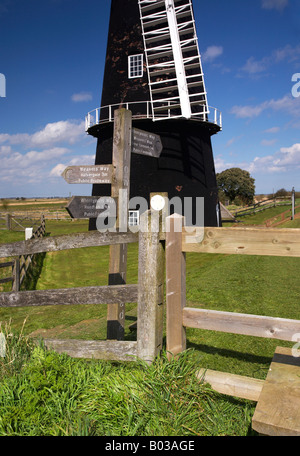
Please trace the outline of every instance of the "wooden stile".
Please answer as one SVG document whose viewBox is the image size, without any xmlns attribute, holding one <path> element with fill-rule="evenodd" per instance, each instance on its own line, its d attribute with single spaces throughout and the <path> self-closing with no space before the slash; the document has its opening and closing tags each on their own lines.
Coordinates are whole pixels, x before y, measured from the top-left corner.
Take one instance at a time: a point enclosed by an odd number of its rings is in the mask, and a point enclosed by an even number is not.
<svg viewBox="0 0 300 456">
<path fill-rule="evenodd" d="M 244 376 L 206 369 L 202 368 L 197 373 L 197 377 L 201 382 L 210 384 L 211 387 L 216 391 L 222 394 L 228 395 L 257 402 L 261 393 L 263 387 L 264 381 L 259 379 L 252 378 Z"/>
<path fill-rule="evenodd" d="M 163 338 L 164 290 L 164 280 L 165 258 L 164 246 L 160 239 L 161 216 L 153 211 L 150 210 L 141 216 L 141 229 L 139 233 L 139 262 L 138 279 L 139 283 L 138 296 L 137 349 L 138 357 L 150 363 L 151 363 L 162 349 Z"/>
<path fill-rule="evenodd" d="M 266 379 L 263 385 L 252 421 L 252 425 L 254 430 L 263 435 L 276 436 L 300 436 L 300 357 L 294 356 L 290 348 L 282 347 L 277 347 Z"/>
<path fill-rule="evenodd" d="M 183 325 L 186 327 L 224 332 L 273 339 L 292 341 L 295 334 L 300 332 L 300 320 L 287 319 L 253 315 L 202 309 L 196 308 L 189 308 L 187 307 L 183 309 Z"/>
<path fill-rule="evenodd" d="M 166 286 L 167 308 L 167 350 L 169 359 L 186 349 L 186 336 L 185 329 L 183 325 L 182 314 L 183 308 L 185 307 L 186 293 L 185 277 L 186 271 L 186 260 L 185 253 L 182 252 L 182 230 L 184 218 L 177 214 L 167 217 L 166 242 Z"/>
<path fill-rule="evenodd" d="M 70 339 L 71 340 L 48 339 L 44 339 L 43 343 L 48 349 L 52 349 L 59 353 L 65 353 L 72 357 L 77 358 L 93 359 L 113 361 L 115 360 L 122 361 L 136 361 L 137 349 L 137 341 L 111 341 L 107 340 L 103 341 L 89 341 Z"/>
<path fill-rule="evenodd" d="M 198 241 L 194 234 L 183 230 L 182 248 L 184 252 L 212 253 L 231 254 L 254 255 L 282 256 L 295 257 L 300 257 L 300 242 L 299 229 L 243 228 L 236 227 L 234 228 L 220 228 L 204 227 L 204 238 Z"/>
<path fill-rule="evenodd" d="M 92 232 L 84 233 L 78 233 L 67 235 L 56 236 L 47 238 L 32 239 L 27 241 L 22 241 L 9 244 L 0 245 L 0 258 L 4 258 L 12 256 L 18 256 L 46 252 L 52 252 L 72 249 L 98 246 L 105 245 L 129 243 L 133 243 L 138 241 L 138 235 L 135 233 L 125 233 L 113 232 L 99 233 L 97 230 Z"/>
<path fill-rule="evenodd" d="M 29 291 L 0 293 L 0 307 L 14 307 L 37 306 L 63 305 L 90 304 L 105 304 L 114 305 L 114 303 L 121 303 L 125 300 L 127 302 L 137 302 L 138 293 L 138 289 L 137 285 L 116 285 L 118 286 L 86 287 L 46 290 L 37 290 Z"/>
</svg>

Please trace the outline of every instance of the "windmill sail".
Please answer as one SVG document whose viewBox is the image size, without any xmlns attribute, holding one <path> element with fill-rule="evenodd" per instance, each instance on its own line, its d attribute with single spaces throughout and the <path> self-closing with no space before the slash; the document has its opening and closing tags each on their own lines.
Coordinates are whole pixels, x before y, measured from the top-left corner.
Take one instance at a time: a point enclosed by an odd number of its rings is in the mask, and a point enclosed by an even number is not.
<svg viewBox="0 0 300 456">
<path fill-rule="evenodd" d="M 159 120 L 168 117 L 184 117 L 188 119 L 195 115 L 205 120 L 208 111 L 206 94 L 200 55 L 199 51 L 192 5 L 191 0 L 138 0 L 149 83 L 153 120 Z"/>
</svg>

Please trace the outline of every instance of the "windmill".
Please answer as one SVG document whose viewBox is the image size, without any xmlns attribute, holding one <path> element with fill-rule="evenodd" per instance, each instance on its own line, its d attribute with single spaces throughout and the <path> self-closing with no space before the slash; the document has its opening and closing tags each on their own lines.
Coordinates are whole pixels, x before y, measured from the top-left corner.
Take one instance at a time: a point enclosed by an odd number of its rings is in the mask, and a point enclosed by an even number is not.
<svg viewBox="0 0 300 456">
<path fill-rule="evenodd" d="M 221 113 L 208 105 L 195 25 L 192 0 L 111 0 L 110 20 L 103 83 L 101 106 L 86 115 L 86 132 L 98 139 L 95 164 L 111 164 L 114 111 L 123 106 L 132 112 L 133 126 L 160 135 L 163 146 L 163 150 L 160 157 L 156 158 L 132 154 L 131 164 L 130 197 L 142 196 L 149 202 L 150 192 L 167 192 L 169 199 L 179 195 L 183 203 L 185 197 L 192 197 L 193 205 L 191 223 L 195 224 L 195 197 L 204 197 L 204 226 L 220 226 L 218 198 L 211 137 L 222 129 Z M 110 194 L 109 186 L 93 184 L 93 196 L 104 196 Z M 95 219 L 90 219 L 90 229 L 95 229 Z"/>
</svg>

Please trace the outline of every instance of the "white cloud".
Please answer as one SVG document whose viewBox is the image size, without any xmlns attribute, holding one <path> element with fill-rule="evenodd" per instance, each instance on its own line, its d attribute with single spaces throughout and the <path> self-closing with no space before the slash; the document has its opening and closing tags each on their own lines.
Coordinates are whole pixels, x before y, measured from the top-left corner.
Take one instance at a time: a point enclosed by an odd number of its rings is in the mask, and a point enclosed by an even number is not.
<svg viewBox="0 0 300 456">
<path fill-rule="evenodd" d="M 66 167 L 70 166 L 83 165 L 94 165 L 95 160 L 95 156 L 94 154 L 92 155 L 81 155 L 74 157 L 66 162 L 67 163 L 60 163 L 56 165 L 56 166 L 52 168 L 49 174 L 52 177 L 61 177 L 62 172 L 64 171 Z"/>
<path fill-rule="evenodd" d="M 300 170 L 300 143 L 297 143 L 289 147 L 283 147 L 275 153 L 260 157 L 256 157 L 250 162 L 230 162 L 224 159 L 222 155 L 217 156 L 215 159 L 215 164 L 216 172 L 220 172 L 228 168 L 237 167 L 249 171 L 251 175 L 263 173 L 262 174 L 286 173 L 298 169 Z"/>
<path fill-rule="evenodd" d="M 211 62 L 215 60 L 215 59 L 223 54 L 223 48 L 222 46 L 218 46 L 212 45 L 214 46 L 209 46 L 204 53 L 202 57 L 202 60 Z"/>
<path fill-rule="evenodd" d="M 277 139 L 274 139 L 268 140 L 265 139 L 261 141 L 261 144 L 264 146 L 270 146 L 274 145 L 277 141 Z"/>
<path fill-rule="evenodd" d="M 271 128 L 270 128 L 264 131 L 264 133 L 268 133 L 273 134 L 278 133 L 280 131 L 280 127 L 273 127 Z"/>
<path fill-rule="evenodd" d="M 230 111 L 230 113 L 234 114 L 237 118 L 252 118 L 257 117 L 262 113 L 265 108 L 265 104 L 263 102 L 262 104 L 255 106 L 248 106 L 250 105 L 242 106 L 233 106 Z"/>
<path fill-rule="evenodd" d="M 92 99 L 92 94 L 89 92 L 79 92 L 81 93 L 76 93 L 71 96 L 71 100 L 74 102 L 82 102 L 91 101 Z"/>
<path fill-rule="evenodd" d="M 300 56 L 300 45 L 292 46 L 288 44 L 284 47 L 274 50 L 270 55 L 266 56 L 259 60 L 252 56 L 247 60 L 245 65 L 241 69 L 241 73 L 239 73 L 239 77 L 243 73 L 253 77 L 254 76 L 262 75 L 265 72 L 273 65 L 281 63 L 285 61 L 289 63 L 299 60 Z"/>
<path fill-rule="evenodd" d="M 63 164 L 59 163 L 61 164 L 57 164 L 50 172 L 49 175 L 53 177 L 61 177 L 61 176 L 63 172 L 67 166 Z"/>
<path fill-rule="evenodd" d="M 281 98 L 276 100 L 272 99 L 259 104 L 255 106 L 245 105 L 247 106 L 233 106 L 229 112 L 233 114 L 238 118 L 252 118 L 257 117 L 264 111 L 270 109 L 274 111 L 279 111 L 286 114 L 296 117 L 300 117 L 300 98 L 295 98 L 288 94 Z"/>
<path fill-rule="evenodd" d="M 5 133 L 0 135 L 0 183 L 12 192 L 14 188 L 21 188 L 25 191 L 30 191 L 31 186 L 36 185 L 41 186 L 41 193 L 46 186 L 53 184 L 52 178 L 56 176 L 60 178 L 63 183 L 61 176 L 60 169 L 64 169 L 67 165 L 86 164 L 94 164 L 94 154 L 88 155 L 90 147 L 94 148 L 94 144 L 92 145 L 90 137 L 86 135 L 84 127 L 84 122 L 79 122 L 67 120 L 47 124 L 44 128 L 32 134 L 22 133 L 11 135 Z M 81 150 L 81 155 L 77 155 L 77 145 L 80 145 Z M 60 182 L 55 180 L 55 186 Z M 85 155 L 82 152 L 87 151 Z"/>
<path fill-rule="evenodd" d="M 262 0 L 262 8 L 265 9 L 272 10 L 270 9 L 275 9 L 279 11 L 281 11 L 286 7 L 288 6 L 289 2 L 289 0 Z"/>
<path fill-rule="evenodd" d="M 263 157 L 256 157 L 250 165 L 250 170 L 253 172 L 274 173 L 285 172 L 297 169 L 300 169 L 300 144 L 298 143 L 290 147 L 286 148 L 282 148 L 274 154 Z"/>
<path fill-rule="evenodd" d="M 84 138 L 86 136 L 85 131 L 85 121 L 78 122 L 66 120 L 68 121 L 60 121 L 48 124 L 41 130 L 33 134 L 21 133 L 11 135 L 7 134 L 0 134 L 0 144 L 7 143 L 11 145 L 20 145 L 26 148 L 47 148 L 52 146 L 57 143 L 75 144 L 80 138 Z"/>
</svg>

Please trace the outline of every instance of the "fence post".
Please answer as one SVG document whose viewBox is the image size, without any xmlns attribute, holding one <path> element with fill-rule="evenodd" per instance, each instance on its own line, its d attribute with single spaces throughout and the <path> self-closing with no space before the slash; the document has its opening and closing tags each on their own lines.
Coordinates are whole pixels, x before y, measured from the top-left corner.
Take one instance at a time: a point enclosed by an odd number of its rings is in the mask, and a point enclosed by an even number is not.
<svg viewBox="0 0 300 456">
<path fill-rule="evenodd" d="M 186 349 L 186 331 L 183 325 L 183 313 L 182 311 L 185 306 L 186 300 L 186 255 L 182 250 L 182 233 L 184 217 L 176 214 L 167 217 L 166 242 L 166 311 L 167 351 L 169 360 Z"/>
<path fill-rule="evenodd" d="M 164 244 L 160 239 L 160 235 L 162 223 L 161 214 L 151 210 L 144 213 L 140 219 L 138 281 L 139 285 L 138 292 L 138 308 L 137 331 L 137 357 L 151 363 L 161 350 L 163 341 L 164 287 L 165 253 Z"/>
<path fill-rule="evenodd" d="M 296 219 L 295 218 L 295 189 L 293 186 L 292 191 L 292 220 Z"/>
<path fill-rule="evenodd" d="M 6 214 L 6 227 L 8 231 L 9 229 L 9 232 L 12 228 L 11 215 L 12 214 Z"/>
<path fill-rule="evenodd" d="M 118 210 L 117 227 L 122 231 L 125 225 L 127 230 L 129 192 L 130 184 L 131 141 L 132 129 L 132 112 L 124 109 L 115 110 L 114 117 L 114 131 L 112 160 L 115 171 L 113 181 L 111 187 L 111 196 L 118 198 Z M 109 274 L 109 285 L 117 285 L 126 283 L 127 256 L 127 244 L 110 245 Z M 125 303 L 108 306 L 107 317 L 107 339 L 114 340 L 124 340 L 125 314 Z M 119 190 L 127 190 L 127 197 L 120 201 L 119 194 Z"/>
<path fill-rule="evenodd" d="M 41 223 L 42 233 L 42 237 L 45 233 L 45 218 L 43 214 L 41 216 Z"/>
<path fill-rule="evenodd" d="M 13 276 L 12 291 L 16 292 L 20 291 L 20 257 L 19 257 L 14 260 L 13 272 Z"/>
</svg>

